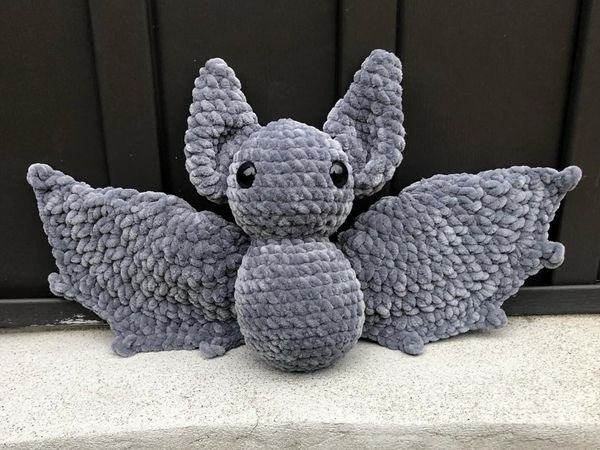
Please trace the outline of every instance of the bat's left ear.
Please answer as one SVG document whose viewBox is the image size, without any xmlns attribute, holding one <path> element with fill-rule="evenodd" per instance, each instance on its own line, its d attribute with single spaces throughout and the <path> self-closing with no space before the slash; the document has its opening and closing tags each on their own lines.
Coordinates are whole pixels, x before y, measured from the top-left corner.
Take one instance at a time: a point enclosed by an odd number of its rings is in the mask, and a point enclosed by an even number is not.
<svg viewBox="0 0 600 450">
<path fill-rule="evenodd" d="M 218 204 L 226 201 L 227 178 L 233 157 L 245 140 L 260 127 L 256 116 L 241 90 L 241 84 L 234 72 L 222 59 L 216 58 L 206 62 L 195 81 L 192 94 L 193 98 L 187 123 L 188 129 L 185 134 L 185 144 L 186 166 L 192 183 L 198 192 Z"/>
<path fill-rule="evenodd" d="M 340 142 L 352 166 L 354 177 L 355 193 L 357 197 L 367 196 L 380 190 L 386 182 L 392 178 L 395 170 L 402 160 L 402 152 L 405 146 L 401 98 L 402 92 L 401 84 L 402 76 L 401 62 L 394 54 L 383 50 L 374 50 L 366 59 L 355 75 L 353 81 L 344 97 L 338 101 L 329 114 L 323 128 L 325 132 Z"/>
</svg>

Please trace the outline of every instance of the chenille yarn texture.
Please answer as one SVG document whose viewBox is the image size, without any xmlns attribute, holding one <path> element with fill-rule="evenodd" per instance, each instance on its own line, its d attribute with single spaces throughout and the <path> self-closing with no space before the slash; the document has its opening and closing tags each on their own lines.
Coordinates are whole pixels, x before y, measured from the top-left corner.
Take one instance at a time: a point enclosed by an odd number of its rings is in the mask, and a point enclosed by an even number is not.
<svg viewBox="0 0 600 450">
<path fill-rule="evenodd" d="M 352 229 L 340 234 L 339 243 L 355 270 L 363 288 L 367 320 L 362 335 L 389 348 L 396 348 L 411 354 L 421 354 L 424 344 L 471 330 L 502 327 L 508 319 L 501 307 L 505 300 L 515 294 L 526 278 L 536 273 L 542 268 L 556 268 L 564 261 L 564 248 L 562 244 L 548 241 L 549 226 L 565 193 L 574 188 L 581 176 L 580 168 L 572 166 L 561 172 L 548 168 L 517 167 L 492 170 L 476 174 L 439 175 L 410 185 L 396 197 L 383 198 L 358 218 Z"/>
<path fill-rule="evenodd" d="M 51 290 L 57 295 L 80 302 L 108 321 L 116 336 L 112 347 L 118 354 L 129 355 L 142 351 L 197 348 L 210 358 L 244 343 L 259 357 L 282 370 L 307 371 L 330 366 L 351 349 L 361 336 L 410 354 L 422 353 L 423 344 L 470 330 L 502 326 L 507 320 L 500 306 L 530 276 L 544 267 L 556 267 L 563 261 L 563 245 L 548 241 L 548 226 L 566 192 L 574 187 L 582 174 L 577 167 L 563 169 L 516 167 L 474 174 L 441 175 L 416 183 L 397 195 L 379 200 L 333 243 L 328 238 L 348 218 L 354 199 L 377 192 L 393 175 L 402 158 L 404 139 L 400 61 L 391 53 L 375 49 L 364 62 L 345 96 L 334 105 L 322 131 L 287 118 L 260 126 L 232 69 L 221 59 L 208 60 L 195 80 L 185 141 L 186 167 L 197 192 L 218 203 L 229 202 L 236 225 L 210 212 L 195 212 L 186 202 L 166 194 L 111 188 L 95 189 L 45 165 L 35 163 L 27 173 L 59 271 L 49 277 Z"/>
<path fill-rule="evenodd" d="M 95 189 L 45 165 L 37 164 L 30 167 L 27 178 L 36 195 L 40 215 L 59 271 L 49 276 L 50 289 L 55 295 L 79 302 L 108 322 L 116 336 L 112 345 L 115 352 L 123 356 L 145 351 L 200 348 L 206 356 L 216 356 L 243 342 L 233 309 L 233 292 L 236 273 L 249 240 L 237 226 L 210 212 L 197 212 L 184 201 L 174 196 L 151 192 L 140 193 L 132 189 L 101 188 Z"/>
<path fill-rule="evenodd" d="M 339 145 L 323 132 L 291 120 L 281 120 L 269 124 L 251 136 L 236 154 L 230 167 L 227 195 L 236 221 L 252 239 L 250 248 L 243 258 L 235 286 L 235 307 L 239 324 L 247 345 L 273 365 L 287 370 L 312 370 L 328 366 L 349 350 L 360 337 L 364 320 L 362 292 L 355 274 L 343 254 L 327 237 L 341 225 L 350 212 L 354 196 L 352 180 L 347 180 L 342 187 L 336 187 L 330 174 L 333 161 L 348 165 L 348 158 Z M 240 188 L 236 176 L 242 164 L 250 160 L 255 168 L 256 175 L 251 188 Z"/>
</svg>

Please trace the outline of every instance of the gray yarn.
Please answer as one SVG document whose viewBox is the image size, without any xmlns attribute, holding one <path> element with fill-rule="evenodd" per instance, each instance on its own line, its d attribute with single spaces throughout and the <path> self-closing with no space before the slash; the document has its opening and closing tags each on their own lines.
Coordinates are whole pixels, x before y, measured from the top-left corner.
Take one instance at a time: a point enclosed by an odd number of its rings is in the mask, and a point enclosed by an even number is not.
<svg viewBox="0 0 600 450">
<path fill-rule="evenodd" d="M 253 241 L 248 252 L 244 257 L 235 286 L 235 302 L 238 320 L 246 344 L 263 359 L 280 369 L 298 371 L 314 370 L 329 366 L 350 350 L 360 337 L 364 319 L 364 308 L 363 297 L 358 280 L 348 261 L 339 249 L 326 238 L 305 238 L 301 239 L 274 239 Z"/>
<path fill-rule="evenodd" d="M 185 134 L 185 144 L 186 166 L 192 183 L 200 194 L 218 203 L 226 202 L 227 174 L 232 158 L 242 142 L 259 127 L 257 118 L 241 90 L 241 84 L 233 72 L 222 59 L 215 58 L 208 61 L 198 74 L 192 94 L 193 101 L 189 108 L 188 129 Z"/>
<path fill-rule="evenodd" d="M 552 169 L 511 168 L 472 175 L 437 176 L 408 187 L 397 197 L 383 198 L 358 219 L 353 228 L 341 234 L 338 247 L 327 239 L 348 217 L 354 198 L 376 192 L 392 177 L 404 147 L 400 62 L 393 54 L 377 49 L 363 63 L 345 97 L 334 106 L 322 131 L 286 118 L 261 127 L 244 96 L 234 72 L 220 58 L 208 61 L 196 80 L 185 139 L 186 167 L 198 192 L 217 202 L 228 200 L 238 227 L 211 213 L 194 211 L 186 202 L 169 195 L 110 188 L 94 189 L 44 165 L 32 165 L 28 175 L 60 273 L 49 276 L 52 292 L 81 303 L 108 321 L 117 336 L 112 348 L 121 355 L 164 349 L 199 348 L 206 356 L 216 356 L 244 342 L 261 358 L 280 369 L 304 371 L 328 367 L 349 350 L 361 335 L 410 354 L 420 353 L 425 343 L 477 328 L 501 326 L 507 320 L 499 306 L 531 275 L 544 267 L 555 267 L 563 261 L 563 246 L 547 241 L 548 225 L 566 191 L 575 187 L 581 172 L 573 166 L 559 173 Z M 339 177 L 341 167 L 347 168 L 347 179 Z M 240 184 L 239 173 L 253 177 Z M 254 171 L 243 172 L 251 162 Z"/>
<path fill-rule="evenodd" d="M 506 316 L 500 307 L 506 299 L 515 294 L 527 278 L 543 268 L 557 268 L 564 260 L 564 246 L 547 240 L 549 226 L 566 192 L 574 188 L 581 177 L 580 168 L 571 166 L 561 172 L 548 168 L 515 167 L 488 171 L 477 174 L 438 175 L 411 185 L 396 197 L 384 197 L 358 218 L 352 229 L 340 234 L 339 244 L 360 279 L 366 305 L 366 321 L 362 335 L 389 348 L 412 354 L 422 353 L 424 344 L 471 330 L 500 327 L 506 324 Z"/>
<path fill-rule="evenodd" d="M 402 73 L 400 60 L 392 54 L 382 50 L 374 50 L 354 76 L 354 80 L 343 99 L 339 100 L 329 114 L 323 127 L 324 131 L 340 142 L 349 159 L 354 171 L 356 197 L 360 198 L 377 192 L 393 177 L 395 170 L 402 160 L 401 153 L 405 148 L 402 106 L 401 102 L 402 90 L 401 85 Z"/>
<path fill-rule="evenodd" d="M 304 238 L 329 236 L 342 225 L 350 212 L 354 198 L 352 169 L 339 143 L 315 128 L 289 119 L 283 119 L 269 124 L 253 134 L 235 155 L 229 170 L 227 195 L 235 220 L 248 235 L 254 238 Z M 256 166 L 257 176 L 251 189 L 241 189 L 236 182 L 236 174 L 241 164 L 249 160 Z M 333 161 L 340 161 L 348 167 L 350 172 L 348 182 L 341 188 L 335 188 L 329 173 Z"/>
<path fill-rule="evenodd" d="M 34 189 L 40 214 L 59 272 L 49 275 L 50 289 L 55 295 L 77 301 L 108 322 L 116 336 L 111 347 L 122 357 L 145 351 L 199 348 L 208 357 L 216 356 L 243 343 L 233 308 L 233 292 L 236 273 L 248 245 L 248 239 L 237 226 L 210 212 L 197 212 L 184 201 L 174 196 L 152 192 L 140 193 L 132 189 L 95 189 L 43 164 L 34 164 L 29 168 L 27 179 Z"/>
<path fill-rule="evenodd" d="M 227 196 L 236 221 L 252 240 L 250 249 L 244 257 L 235 286 L 236 311 L 241 330 L 247 345 L 271 364 L 286 370 L 312 370 L 329 366 L 351 348 L 360 336 L 364 319 L 362 295 L 356 275 L 343 255 L 327 237 L 342 224 L 350 212 L 354 198 L 352 176 L 341 189 L 335 186 L 329 173 L 333 160 L 349 163 L 339 144 L 324 133 L 312 127 L 288 119 L 270 123 L 252 135 L 235 155 L 229 172 Z M 235 174 L 244 161 L 251 161 L 256 168 L 257 175 L 251 188 L 243 189 L 237 183 Z"/>
</svg>

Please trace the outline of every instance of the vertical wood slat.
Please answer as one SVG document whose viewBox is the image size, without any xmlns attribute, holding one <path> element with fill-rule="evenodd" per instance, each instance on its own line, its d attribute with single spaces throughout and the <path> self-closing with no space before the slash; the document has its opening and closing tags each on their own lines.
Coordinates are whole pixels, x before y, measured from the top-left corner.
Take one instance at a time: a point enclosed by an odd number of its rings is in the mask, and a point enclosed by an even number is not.
<svg viewBox="0 0 600 450">
<path fill-rule="evenodd" d="M 404 104 L 407 135 L 407 149 L 394 186 L 398 190 L 419 179 L 441 173 L 472 172 L 516 165 L 555 166 L 560 156 L 564 107 L 571 70 L 572 42 L 577 21 L 578 1 L 548 2 L 544 0 L 491 0 L 442 2 L 434 0 L 402 1 L 399 23 L 397 51 L 404 63 Z"/>
<path fill-rule="evenodd" d="M 136 188 L 140 190 L 162 190 L 155 89 L 148 5 L 146 0 L 89 0 L 89 6 L 93 35 L 98 86 L 102 113 L 106 152 L 110 183 L 115 186 Z"/>
<path fill-rule="evenodd" d="M 392 52 L 396 52 L 397 17 L 398 0 L 338 0 L 338 37 L 337 60 L 337 90 L 338 98 L 343 97 L 353 79 L 354 74 L 359 68 L 364 59 L 375 49 L 383 49 Z M 359 214 L 365 211 L 376 201 L 382 197 L 390 194 L 390 181 L 378 193 L 366 198 L 355 200 L 352 212 L 340 230 L 348 228 Z"/>
<path fill-rule="evenodd" d="M 402 163 L 393 181 L 392 191 L 396 192 L 413 182 L 437 174 L 464 172 L 475 173 L 483 170 L 520 165 L 553 167 L 558 165 L 561 152 L 565 106 L 570 78 L 574 35 L 578 22 L 579 1 L 511 0 L 457 0 L 447 2 L 421 0 L 401 2 L 397 50 L 404 64 L 404 105 L 407 134 L 407 149 Z M 527 280 L 529 285 L 547 285 L 551 280 L 549 271 L 543 271 Z"/>
<path fill-rule="evenodd" d="M 343 96 L 351 82 L 354 74 L 364 59 L 373 49 L 382 49 L 395 52 L 396 48 L 396 32 L 397 0 L 379 0 L 374 2 L 369 0 L 339 0 L 338 23 L 338 97 Z"/>
<path fill-rule="evenodd" d="M 561 220 L 557 240 L 566 246 L 566 259 L 562 266 L 553 271 L 552 284 L 578 284 L 593 283 L 597 281 L 600 256 L 600 74 L 600 1 L 584 0 L 581 6 L 580 25 L 575 58 L 569 107 L 567 113 L 563 166 L 574 164 L 580 166 L 583 172 L 583 177 L 576 189 L 568 194 L 563 205 Z"/>
<path fill-rule="evenodd" d="M 97 93 L 87 1 L 78 0 L 46 0 L 42 2 L 30 1 L 0 1 L 0 209 L 0 298 L 49 296 L 47 275 L 56 269 L 39 217 L 34 194 L 25 179 L 28 166 L 37 162 L 48 164 L 74 177 L 95 185 L 103 185 L 108 182 L 101 122 L 101 116 Z"/>
</svg>

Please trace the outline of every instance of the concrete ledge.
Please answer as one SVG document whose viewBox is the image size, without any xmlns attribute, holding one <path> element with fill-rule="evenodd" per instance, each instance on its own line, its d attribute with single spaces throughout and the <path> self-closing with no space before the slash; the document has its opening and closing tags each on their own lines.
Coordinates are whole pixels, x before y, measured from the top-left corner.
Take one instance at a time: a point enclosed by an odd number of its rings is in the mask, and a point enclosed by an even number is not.
<svg viewBox="0 0 600 450">
<path fill-rule="evenodd" d="M 0 449 L 182 448 L 239 449 L 328 448 L 360 449 L 367 448 L 492 448 L 580 448 L 600 448 L 600 316 L 511 317 L 508 327 L 499 331 L 469 334 L 427 346 L 423 356 L 411 357 L 363 341 L 334 368 L 310 374 L 289 374 L 270 369 L 241 347 L 220 358 L 204 361 L 196 351 L 141 354 L 125 360 L 110 351 L 111 334 L 107 329 L 0 333 Z"/>
</svg>

